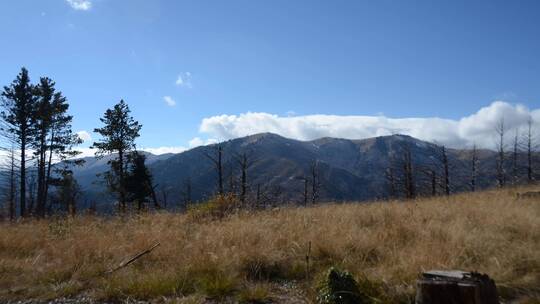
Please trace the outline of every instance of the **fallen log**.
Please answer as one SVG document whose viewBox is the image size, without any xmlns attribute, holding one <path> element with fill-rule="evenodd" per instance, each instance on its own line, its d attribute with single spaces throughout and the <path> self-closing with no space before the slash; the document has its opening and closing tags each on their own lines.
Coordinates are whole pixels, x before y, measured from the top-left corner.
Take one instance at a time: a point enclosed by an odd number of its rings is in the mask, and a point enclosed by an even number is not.
<svg viewBox="0 0 540 304">
<path fill-rule="evenodd" d="M 486 275 L 474 272 L 454 271 L 442 271 L 435 270 L 424 272 L 421 277 L 417 282 L 416 304 L 499 304 L 498 295 L 495 282 Z"/>
</svg>

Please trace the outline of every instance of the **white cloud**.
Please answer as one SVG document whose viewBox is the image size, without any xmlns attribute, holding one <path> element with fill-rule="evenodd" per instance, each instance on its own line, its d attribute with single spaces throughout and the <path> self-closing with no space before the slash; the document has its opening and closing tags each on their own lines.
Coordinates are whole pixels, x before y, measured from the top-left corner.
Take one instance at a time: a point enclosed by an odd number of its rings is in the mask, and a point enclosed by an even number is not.
<svg viewBox="0 0 540 304">
<path fill-rule="evenodd" d="M 205 140 L 202 139 L 198 137 L 196 137 L 189 141 L 189 148 L 194 148 L 199 146 L 206 145 L 214 144 L 218 142 L 217 140 L 212 138 Z"/>
<path fill-rule="evenodd" d="M 191 78 L 191 73 L 189 72 L 183 72 L 179 74 L 176 81 L 175 82 L 176 85 L 181 87 L 190 88 L 192 87 Z"/>
<path fill-rule="evenodd" d="M 189 141 L 189 147 L 192 148 L 200 146 L 204 144 L 204 142 L 201 138 L 197 137 L 193 138 L 193 139 Z"/>
<path fill-rule="evenodd" d="M 187 148 L 180 146 L 162 146 L 164 147 L 148 148 L 143 148 L 140 150 L 147 152 L 157 155 L 165 154 L 170 153 L 179 153 L 183 152 L 187 150 Z"/>
<path fill-rule="evenodd" d="M 84 142 L 87 142 L 92 140 L 92 138 L 89 132 L 85 131 L 86 130 L 82 130 L 77 132 L 76 133 L 80 139 Z"/>
<path fill-rule="evenodd" d="M 521 105 L 515 105 L 501 101 L 497 101 L 473 114 L 457 120 L 438 118 L 390 118 L 382 115 L 376 116 L 309 115 L 303 116 L 285 117 L 267 113 L 256 113 L 250 112 L 238 115 L 222 115 L 205 118 L 201 123 L 199 131 L 215 138 L 223 140 L 265 132 L 271 132 L 287 137 L 302 140 L 310 140 L 322 137 L 335 137 L 353 139 L 358 139 L 395 134 L 406 134 L 423 140 L 436 142 L 458 148 L 470 146 L 473 142 L 483 148 L 492 148 L 495 142 L 494 133 L 496 123 L 503 117 L 508 129 L 515 129 L 521 127 L 525 127 L 528 116 L 532 117 L 535 123 L 540 123 L 540 109 L 530 110 Z"/>
<path fill-rule="evenodd" d="M 80 152 L 80 154 L 76 156 L 76 158 L 91 157 L 95 156 L 95 154 L 96 150 L 88 147 L 84 148 L 82 147 L 78 147 L 73 150 L 75 150 Z"/>
<path fill-rule="evenodd" d="M 73 9 L 78 10 L 82 10 L 86 11 L 91 9 L 92 7 L 92 2 L 89 0 L 66 0 L 66 1 Z"/>
<path fill-rule="evenodd" d="M 163 98 L 165 102 L 167 105 L 172 107 L 176 105 L 176 101 L 170 96 L 164 96 Z"/>
<path fill-rule="evenodd" d="M 148 147 L 140 148 L 139 150 L 151 153 L 155 155 L 158 155 L 170 153 L 180 153 L 185 151 L 189 149 L 188 148 L 180 146 L 163 146 L 161 147 Z M 96 149 L 87 148 L 79 147 L 74 150 L 76 150 L 81 152 L 81 154 L 77 156 L 77 158 L 88 157 L 92 156 L 91 157 L 95 156 Z"/>
</svg>

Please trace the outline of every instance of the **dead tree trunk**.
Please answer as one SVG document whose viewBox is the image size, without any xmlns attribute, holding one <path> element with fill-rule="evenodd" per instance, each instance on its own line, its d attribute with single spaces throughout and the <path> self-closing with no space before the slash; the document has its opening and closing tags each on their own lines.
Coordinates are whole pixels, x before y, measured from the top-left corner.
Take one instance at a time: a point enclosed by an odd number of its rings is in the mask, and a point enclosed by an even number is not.
<svg viewBox="0 0 540 304">
<path fill-rule="evenodd" d="M 388 188 L 389 194 L 389 198 L 395 198 L 397 193 L 396 192 L 396 179 L 394 173 L 394 171 L 392 167 L 390 167 L 386 169 L 385 173 L 385 177 L 387 181 L 389 189 Z"/>
<path fill-rule="evenodd" d="M 320 194 L 320 190 L 321 184 L 320 179 L 319 164 L 317 160 L 314 160 L 311 165 L 310 168 L 312 187 L 311 204 L 315 204 L 319 198 Z"/>
<path fill-rule="evenodd" d="M 477 165 L 478 167 L 478 159 L 476 143 L 473 147 L 472 151 L 471 160 L 471 182 L 470 180 L 471 191 L 474 192 L 476 191 L 476 187 L 478 171 Z"/>
<path fill-rule="evenodd" d="M 533 179 L 533 168 L 532 163 L 533 141 L 533 136 L 532 131 L 533 123 L 532 118 L 529 118 L 527 125 L 528 129 L 525 137 L 527 148 L 527 177 L 528 183 L 532 183 Z"/>
<path fill-rule="evenodd" d="M 215 151 L 216 155 L 215 156 L 210 154 L 211 153 L 205 153 L 205 155 L 214 165 L 216 170 L 217 176 L 217 182 L 218 192 L 219 196 L 224 194 L 223 179 L 223 148 L 221 144 L 217 144 L 215 147 Z"/>
<path fill-rule="evenodd" d="M 515 184 L 517 183 L 519 178 L 518 175 L 518 164 L 519 144 L 519 139 L 518 134 L 519 136 L 519 131 L 520 130 L 516 129 L 514 138 L 513 142 L 512 159 L 512 183 Z"/>
<path fill-rule="evenodd" d="M 431 186 L 431 196 L 436 196 L 437 194 L 437 176 L 435 170 L 431 170 L 429 171 Z"/>
<path fill-rule="evenodd" d="M 13 149 L 13 148 L 9 151 L 10 162 L 9 185 L 9 217 L 11 221 L 14 221 L 16 216 L 16 183 L 15 168 L 16 164 L 15 159 L 15 153 Z"/>
<path fill-rule="evenodd" d="M 473 272 L 453 271 L 430 271 L 422 274 L 422 276 L 417 282 L 416 304 L 499 304 L 497 289 L 493 280 L 486 275 Z"/>
<path fill-rule="evenodd" d="M 449 162 L 447 153 L 446 148 L 447 147 L 443 146 L 441 148 L 441 153 L 442 161 L 444 176 L 443 183 L 444 181 L 443 188 L 444 186 L 445 195 L 450 195 L 450 188 L 449 169 Z"/>
<path fill-rule="evenodd" d="M 504 121 L 502 118 L 496 126 L 496 131 L 499 140 L 498 144 L 497 169 L 497 182 L 499 187 L 504 187 L 505 183 L 505 167 L 504 169 L 505 161 L 505 140 L 504 142 L 505 128 Z"/>
<path fill-rule="evenodd" d="M 412 154 L 409 146 L 405 146 L 404 156 L 403 171 L 404 175 L 406 198 L 409 199 L 416 199 L 416 184 L 414 176 L 412 160 Z"/>
</svg>

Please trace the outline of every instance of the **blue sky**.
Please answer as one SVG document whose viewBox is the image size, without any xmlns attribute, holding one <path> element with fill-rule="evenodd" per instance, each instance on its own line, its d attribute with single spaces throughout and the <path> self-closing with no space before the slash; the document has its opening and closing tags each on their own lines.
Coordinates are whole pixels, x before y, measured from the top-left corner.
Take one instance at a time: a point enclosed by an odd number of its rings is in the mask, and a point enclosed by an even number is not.
<svg viewBox="0 0 540 304">
<path fill-rule="evenodd" d="M 179 149 L 214 140 L 220 140 L 262 131 L 273 131 L 295 138 L 308 139 L 322 135 L 357 138 L 401 131 L 427 139 L 462 145 L 470 143 L 470 129 L 462 130 L 465 119 L 482 117 L 471 126 L 481 124 L 486 132 L 497 115 L 510 115 L 510 121 L 529 115 L 540 121 L 540 1 L 288 1 L 46 0 L 0 1 L 0 84 L 8 85 L 23 65 L 28 68 L 34 80 L 41 76 L 52 77 L 71 102 L 75 130 L 89 132 L 97 126 L 104 111 L 122 98 L 128 102 L 136 119 L 144 125 L 138 145 L 146 148 L 173 147 Z M 444 132 L 447 128 L 456 128 L 451 135 Z M 427 134 L 425 128 L 439 130 Z"/>
</svg>

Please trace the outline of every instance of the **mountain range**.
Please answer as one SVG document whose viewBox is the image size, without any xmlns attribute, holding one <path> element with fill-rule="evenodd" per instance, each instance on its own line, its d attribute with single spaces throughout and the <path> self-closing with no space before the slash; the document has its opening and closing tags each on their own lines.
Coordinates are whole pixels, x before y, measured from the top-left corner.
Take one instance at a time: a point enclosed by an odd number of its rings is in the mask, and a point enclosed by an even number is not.
<svg viewBox="0 0 540 304">
<path fill-rule="evenodd" d="M 157 155 L 146 153 L 148 166 L 153 176 L 159 200 L 169 208 L 180 207 L 185 200 L 199 201 L 215 195 L 217 188 L 217 169 L 211 158 L 217 159 L 218 144 L 222 149 L 223 184 L 226 191 L 239 192 L 241 171 L 239 157 L 245 153 L 249 166 L 247 172 L 248 200 L 266 204 L 277 204 L 302 202 L 305 194 L 311 196 L 313 192 L 313 173 L 316 172 L 317 201 L 364 201 L 388 197 L 390 188 L 386 172 L 388 168 L 393 168 L 399 178 L 404 149 L 410 150 L 416 186 L 419 194 L 432 192 L 427 172 L 436 172 L 439 181 L 442 177 L 441 147 L 433 143 L 422 141 L 406 135 L 383 136 L 359 140 L 352 140 L 327 137 L 309 141 L 294 140 L 270 133 L 261 133 L 216 144 L 198 147 L 181 153 Z M 82 188 L 84 204 L 94 203 L 105 209 L 114 200 L 96 175 L 108 170 L 107 162 L 114 154 L 100 159 L 87 157 L 83 166 L 74 168 L 74 174 Z M 446 149 L 449 166 L 449 175 L 452 191 L 456 192 L 469 190 L 472 164 L 472 150 Z M 476 187 L 483 188 L 495 185 L 496 152 L 488 150 L 477 150 L 479 173 Z M 441 191 L 439 182 L 437 182 L 437 191 Z"/>
</svg>

